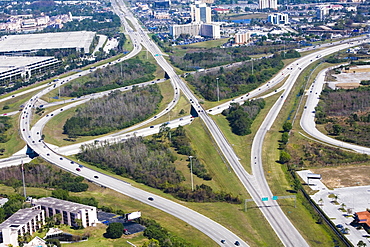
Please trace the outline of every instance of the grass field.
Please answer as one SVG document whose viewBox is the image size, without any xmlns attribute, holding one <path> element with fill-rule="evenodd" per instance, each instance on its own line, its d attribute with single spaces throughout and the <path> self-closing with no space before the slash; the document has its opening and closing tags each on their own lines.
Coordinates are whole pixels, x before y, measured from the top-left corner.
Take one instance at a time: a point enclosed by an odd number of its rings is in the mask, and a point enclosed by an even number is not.
<svg viewBox="0 0 370 247">
<path fill-rule="evenodd" d="M 7 136 L 8 134 L 9 140 L 5 143 L 0 143 L 0 148 L 5 148 L 5 152 L 0 157 L 1 158 L 5 158 L 10 156 L 16 152 L 20 150 L 25 146 L 25 142 L 23 140 L 20 136 L 19 129 L 19 125 L 18 114 L 16 115 L 11 117 L 11 123 L 13 127 L 7 131 Z"/>
</svg>

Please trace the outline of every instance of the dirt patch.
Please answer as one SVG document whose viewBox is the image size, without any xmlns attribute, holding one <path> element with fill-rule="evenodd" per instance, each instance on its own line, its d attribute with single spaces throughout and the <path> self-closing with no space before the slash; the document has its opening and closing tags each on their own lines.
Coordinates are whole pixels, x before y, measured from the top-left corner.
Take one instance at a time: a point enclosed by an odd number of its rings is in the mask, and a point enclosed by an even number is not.
<svg viewBox="0 0 370 247">
<path fill-rule="evenodd" d="M 370 185 L 370 165 L 365 165 L 363 166 L 340 167 L 336 168 L 326 168 L 310 169 L 313 173 L 321 174 L 322 178 L 322 182 L 330 189 L 337 188 L 357 186 L 361 186 Z"/>
<path fill-rule="evenodd" d="M 366 67 L 364 66 L 360 66 L 362 67 L 352 67 L 348 70 L 345 72 L 350 73 L 357 73 L 366 72 L 370 72 L 370 67 L 366 66 Z"/>
</svg>

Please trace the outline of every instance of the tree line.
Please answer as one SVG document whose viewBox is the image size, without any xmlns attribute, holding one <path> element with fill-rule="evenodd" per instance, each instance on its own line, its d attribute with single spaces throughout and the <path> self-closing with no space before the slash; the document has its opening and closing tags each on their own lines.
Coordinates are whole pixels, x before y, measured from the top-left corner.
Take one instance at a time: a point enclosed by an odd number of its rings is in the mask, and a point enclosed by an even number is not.
<svg viewBox="0 0 370 247">
<path fill-rule="evenodd" d="M 231 129 L 234 134 L 242 136 L 250 134 L 251 132 L 250 128 L 254 120 L 260 111 L 262 109 L 265 107 L 265 103 L 264 99 L 257 99 L 250 101 L 245 101 L 243 105 L 239 105 L 239 103 L 232 103 L 228 109 L 225 109 L 222 113 L 226 118 L 229 122 Z"/>
<path fill-rule="evenodd" d="M 254 61 L 252 67 L 252 62 L 244 63 L 240 65 L 236 65 L 229 67 L 222 67 L 217 71 L 213 71 L 205 73 L 196 73 L 196 74 L 187 76 L 186 79 L 190 84 L 194 86 L 196 91 L 200 93 L 204 99 L 211 101 L 217 101 L 218 99 L 223 99 L 235 97 L 241 94 L 244 94 L 258 87 L 262 83 L 268 80 L 281 69 L 283 68 L 283 63 L 280 54 L 276 54 L 272 57 Z M 217 91 L 217 83 L 219 88 Z"/>
<path fill-rule="evenodd" d="M 154 138 L 146 139 L 139 137 L 128 138 L 125 142 L 110 143 L 106 142 L 101 142 L 85 145 L 81 148 L 81 152 L 78 154 L 78 158 L 88 163 L 103 169 L 111 171 L 121 176 L 130 178 L 136 181 L 158 189 L 162 189 L 165 193 L 169 193 L 178 198 L 184 200 L 200 202 L 221 201 L 225 201 L 231 203 L 241 203 L 240 198 L 234 196 L 229 193 L 223 192 L 214 192 L 211 187 L 204 185 L 197 186 L 194 192 L 187 186 L 181 184 L 185 179 L 182 173 L 176 169 L 174 162 L 176 158 L 166 144 Z"/>
<path fill-rule="evenodd" d="M 26 186 L 32 187 L 51 188 L 58 188 L 63 189 L 74 192 L 79 192 L 88 190 L 88 185 L 85 183 L 83 183 L 83 177 L 75 176 L 62 170 L 39 161 L 23 164 Z M 13 187 L 16 192 L 22 185 L 22 175 L 20 166 L 13 166 L 0 169 L 0 183 L 9 186 Z"/>
<path fill-rule="evenodd" d="M 118 90 L 111 92 L 109 95 L 102 98 L 88 101 L 85 105 L 76 109 L 76 114 L 72 117 L 68 119 L 63 127 L 64 134 L 68 134 L 69 138 L 73 138 L 80 136 L 98 135 L 107 133 L 118 129 L 122 129 L 133 125 L 144 120 L 155 113 L 163 97 L 157 84 L 144 87 L 134 87 L 130 93 L 122 93 Z"/>
<path fill-rule="evenodd" d="M 212 176 L 207 170 L 204 164 L 196 156 L 196 152 L 192 149 L 190 139 L 187 137 L 186 132 L 183 126 L 178 126 L 176 129 L 172 130 L 168 127 L 166 123 L 160 127 L 160 132 L 152 137 L 159 139 L 163 142 L 167 142 L 173 147 L 174 147 L 178 154 L 189 156 L 193 156 L 192 161 L 188 163 L 189 170 L 192 165 L 193 174 L 202 179 L 207 180 L 212 180 Z"/>
<path fill-rule="evenodd" d="M 286 49 L 285 58 L 299 57 L 300 55 L 298 52 L 294 51 L 296 44 L 286 44 L 286 47 L 282 44 L 260 45 L 248 46 L 232 47 L 222 48 L 218 47 L 212 48 L 192 49 L 194 48 L 181 47 L 187 51 L 184 55 L 180 55 L 174 54 L 170 55 L 171 62 L 177 67 L 185 71 L 195 70 L 199 68 L 208 68 L 230 64 L 236 62 L 240 62 L 250 60 L 249 55 L 278 53 Z"/>
<path fill-rule="evenodd" d="M 139 59 L 135 58 L 133 59 L 126 60 L 116 64 L 107 66 L 106 68 L 98 69 L 92 73 L 81 78 L 75 80 L 62 88 L 61 91 L 62 96 L 73 97 L 77 97 L 89 94 L 103 91 L 139 83 L 151 80 L 155 78 L 153 74 L 156 70 L 156 66 L 149 62 L 144 62 Z"/>
</svg>

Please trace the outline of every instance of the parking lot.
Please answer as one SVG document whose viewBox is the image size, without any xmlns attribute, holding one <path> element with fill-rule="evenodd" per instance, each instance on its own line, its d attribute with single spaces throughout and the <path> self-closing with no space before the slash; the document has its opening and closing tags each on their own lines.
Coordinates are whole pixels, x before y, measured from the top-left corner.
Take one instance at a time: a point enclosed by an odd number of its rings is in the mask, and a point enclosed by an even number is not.
<svg viewBox="0 0 370 247">
<path fill-rule="evenodd" d="M 124 217 L 117 215 L 113 213 L 109 213 L 101 211 L 98 211 L 98 220 L 102 223 L 109 225 L 111 223 L 116 222 L 121 223 L 123 224 L 125 229 L 127 229 L 126 234 L 128 235 L 144 231 L 145 229 L 145 227 L 137 223 L 130 221 L 126 221 L 124 218 Z"/>
</svg>

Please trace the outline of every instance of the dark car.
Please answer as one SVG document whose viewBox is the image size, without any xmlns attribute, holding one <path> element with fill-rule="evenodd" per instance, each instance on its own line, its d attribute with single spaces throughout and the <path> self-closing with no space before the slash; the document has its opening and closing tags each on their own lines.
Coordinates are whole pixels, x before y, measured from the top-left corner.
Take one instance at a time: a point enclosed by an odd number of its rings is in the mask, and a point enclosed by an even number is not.
<svg viewBox="0 0 370 247">
<path fill-rule="evenodd" d="M 80 168 L 76 168 L 77 171 L 81 171 L 81 169 Z"/>
<path fill-rule="evenodd" d="M 47 152 L 47 156 L 50 156 L 49 152 L 48 154 Z"/>
<path fill-rule="evenodd" d="M 97 179 L 100 178 L 96 175 L 93 177 Z"/>
<path fill-rule="evenodd" d="M 227 241 L 225 240 L 221 240 L 221 244 L 222 242 L 223 244 Z"/>
<path fill-rule="evenodd" d="M 74 161 L 69 162 L 72 164 L 74 164 Z"/>
<path fill-rule="evenodd" d="M 153 201 L 154 199 L 155 198 L 149 197 L 148 196 L 148 200 Z"/>
<path fill-rule="evenodd" d="M 150 128 L 154 128 L 154 126 L 150 126 Z"/>
<path fill-rule="evenodd" d="M 234 243 L 236 246 L 240 246 L 240 245 L 239 241 L 237 241 Z"/>
</svg>

